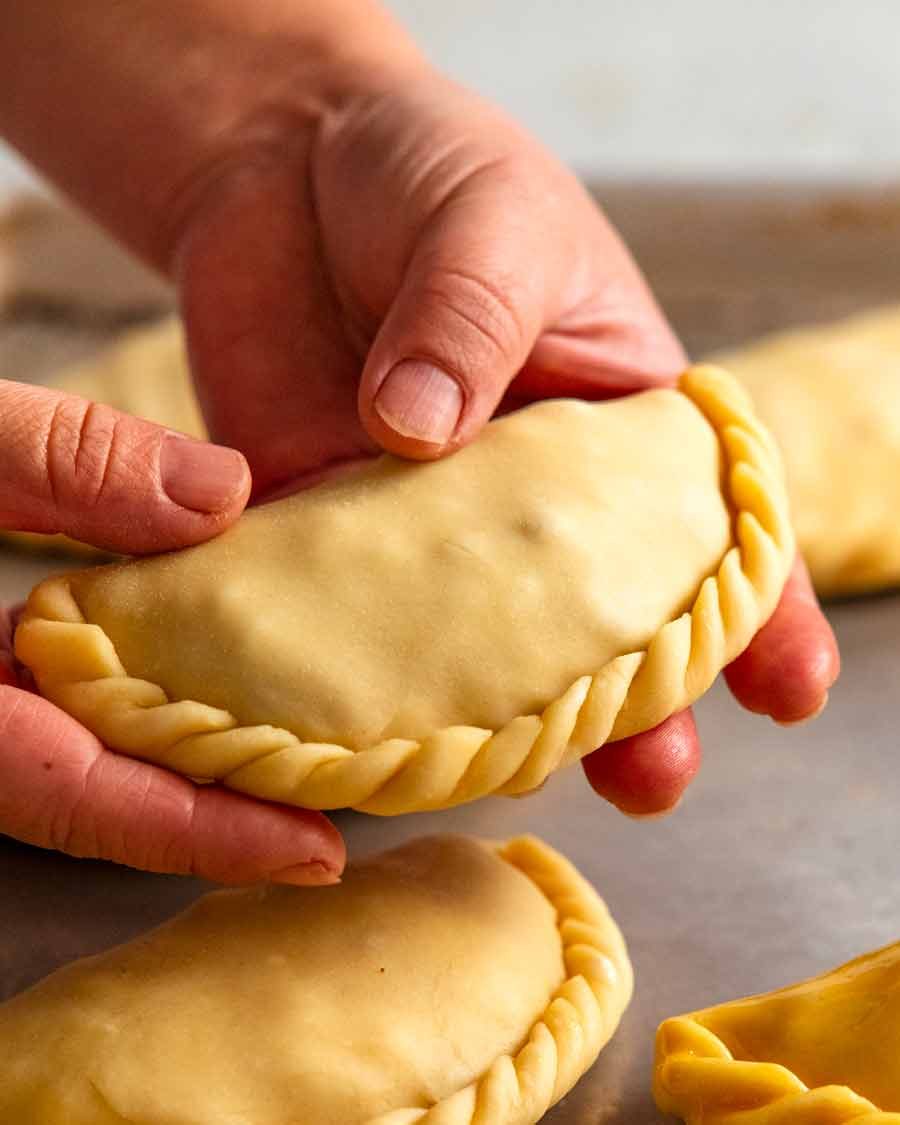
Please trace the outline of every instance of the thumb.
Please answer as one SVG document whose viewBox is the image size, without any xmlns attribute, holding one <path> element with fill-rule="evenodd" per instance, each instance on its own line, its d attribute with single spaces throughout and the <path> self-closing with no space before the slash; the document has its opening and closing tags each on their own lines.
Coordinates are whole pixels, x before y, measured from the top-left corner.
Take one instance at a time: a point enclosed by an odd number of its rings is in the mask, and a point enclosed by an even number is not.
<svg viewBox="0 0 900 1125">
<path fill-rule="evenodd" d="M 250 491 L 250 470 L 238 451 L 200 442 L 104 406 L 48 388 L 27 386 L 0 380 L 0 528 L 51 533 L 59 532 L 108 550 L 127 553 L 147 553 L 187 546 L 211 538 L 239 517 Z"/>
<path fill-rule="evenodd" d="M 434 458 L 469 441 L 492 415 L 509 385 L 526 361 L 545 323 L 555 314 L 547 296 L 560 292 L 564 264 L 568 255 L 564 242 L 556 247 L 545 229 L 535 233 L 536 224 L 524 222 L 517 210 L 497 206 L 493 192 L 473 189 L 458 195 L 438 213 L 419 238 L 398 291 L 372 347 L 360 382 L 359 413 L 369 434 L 383 447 L 400 455 L 422 459 Z"/>
</svg>

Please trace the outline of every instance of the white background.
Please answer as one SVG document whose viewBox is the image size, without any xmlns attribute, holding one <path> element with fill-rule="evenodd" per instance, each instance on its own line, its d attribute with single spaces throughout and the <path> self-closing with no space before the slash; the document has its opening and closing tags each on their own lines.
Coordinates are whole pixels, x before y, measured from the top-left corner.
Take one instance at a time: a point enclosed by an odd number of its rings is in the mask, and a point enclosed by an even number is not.
<svg viewBox="0 0 900 1125">
<path fill-rule="evenodd" d="M 900 175 L 900 0 L 521 0 L 389 0 L 389 4 L 414 32 L 437 64 L 507 106 L 582 173 L 595 176 L 724 177 L 783 175 L 862 179 Z M 0 182 L 10 182 L 11 161 L 0 154 Z"/>
</svg>

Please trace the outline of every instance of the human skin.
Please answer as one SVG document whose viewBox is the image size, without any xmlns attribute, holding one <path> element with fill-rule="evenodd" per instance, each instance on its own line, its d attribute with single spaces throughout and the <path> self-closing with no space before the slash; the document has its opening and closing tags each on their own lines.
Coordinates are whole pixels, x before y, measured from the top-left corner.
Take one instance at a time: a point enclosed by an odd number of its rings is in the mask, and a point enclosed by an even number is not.
<svg viewBox="0 0 900 1125">
<path fill-rule="evenodd" d="M 181 441 L 155 427 L 50 391 L 0 382 L 0 527 L 64 532 L 104 547 L 135 553 L 177 548 L 214 536 L 236 519 L 246 502 L 295 490 L 383 448 L 417 460 L 443 456 L 471 440 L 495 411 L 553 395 L 602 398 L 673 382 L 688 360 L 621 241 L 573 175 L 504 114 L 436 72 L 392 18 L 370 0 L 187 0 L 168 6 L 153 0 L 7 0 L 11 12 L 0 40 L 0 132 L 125 243 L 176 282 L 185 318 L 192 366 L 211 434 L 219 446 Z M 300 883 L 333 881 L 345 862 L 341 838 L 324 817 L 205 787 L 106 751 L 88 731 L 16 682 L 13 662 L 0 659 L 0 830 L 38 844 L 162 871 L 192 871 L 228 883 L 264 878 Z M 725 675 L 738 703 L 782 722 L 796 722 L 818 713 L 839 670 L 836 646 L 799 560 L 775 615 Z M 643 816 L 673 808 L 698 768 L 701 748 L 687 712 L 644 734 L 603 748 L 582 763 L 591 786 L 627 813 Z"/>
</svg>

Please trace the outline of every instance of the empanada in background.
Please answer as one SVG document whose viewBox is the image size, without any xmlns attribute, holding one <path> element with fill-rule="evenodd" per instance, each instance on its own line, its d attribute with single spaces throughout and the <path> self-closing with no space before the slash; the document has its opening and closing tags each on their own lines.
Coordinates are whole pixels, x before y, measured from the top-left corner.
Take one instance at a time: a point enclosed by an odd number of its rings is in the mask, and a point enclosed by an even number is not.
<svg viewBox="0 0 900 1125">
<path fill-rule="evenodd" d="M 683 376 L 679 390 L 654 390 L 606 403 L 550 400 L 494 420 L 472 444 L 448 458 L 421 465 L 385 455 L 351 474 L 248 512 L 220 538 L 189 550 L 53 578 L 33 592 L 16 635 L 17 657 L 33 671 L 40 691 L 116 749 L 200 779 L 217 779 L 248 794 L 312 808 L 352 807 L 383 815 L 447 807 L 488 795 L 525 793 L 607 741 L 650 729 L 696 700 L 749 642 L 777 604 L 795 553 L 778 453 L 737 383 L 716 368 L 697 368 Z"/>
<path fill-rule="evenodd" d="M 725 1004 L 663 1022 L 657 1034 L 654 1092 L 660 1111 L 681 1117 L 689 1125 L 863 1125 L 900 1125 L 900 943 L 861 957 L 823 975 L 779 991 Z"/>
<path fill-rule="evenodd" d="M 561 855 L 531 837 L 494 845 L 462 837 L 431 837 L 348 866 L 340 886 L 314 889 L 270 885 L 212 893 L 157 930 L 113 951 L 66 967 L 0 1007 L 0 1120 L 9 1125 L 219 1125 L 237 1121 L 269 1125 L 532 1125 L 577 1082 L 612 1035 L 631 997 L 632 974 L 623 938 L 594 890 Z"/>
<path fill-rule="evenodd" d="M 742 348 L 716 355 L 714 359 L 738 376 L 748 388 L 761 418 L 773 433 L 784 455 L 792 513 L 799 547 L 808 562 L 816 590 L 827 596 L 864 593 L 900 584 L 900 520 L 898 514 L 900 483 L 900 305 L 872 311 L 827 326 L 806 328 L 770 336 Z"/>
</svg>

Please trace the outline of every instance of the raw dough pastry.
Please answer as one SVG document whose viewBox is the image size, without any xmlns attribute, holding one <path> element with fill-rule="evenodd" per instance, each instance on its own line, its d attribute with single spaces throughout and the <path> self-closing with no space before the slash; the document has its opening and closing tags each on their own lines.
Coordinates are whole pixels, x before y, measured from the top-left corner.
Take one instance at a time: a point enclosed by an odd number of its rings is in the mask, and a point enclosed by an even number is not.
<svg viewBox="0 0 900 1125">
<path fill-rule="evenodd" d="M 723 1005 L 664 1022 L 658 1030 L 654 1090 L 660 1111 L 682 1117 L 690 1125 L 844 1125 L 900 1125 L 900 943 L 857 959 L 822 976 L 776 992 Z"/>
<path fill-rule="evenodd" d="M 213 893 L 156 931 L 107 954 L 68 966 L 0 1008 L 0 1121 L 13 1125 L 299 1125 L 532 1125 L 575 1084 L 613 1033 L 631 996 L 632 976 L 625 945 L 603 902 L 566 860 L 536 839 L 520 838 L 496 847 L 460 836 L 422 839 L 349 868 L 340 887 L 311 889 L 270 886 Z"/>
<path fill-rule="evenodd" d="M 68 368 L 49 382 L 54 387 L 195 437 L 206 437 L 206 431 L 190 379 L 181 323 L 177 318 L 171 317 L 156 325 L 134 330 L 97 356 Z M 102 552 L 64 536 L 21 532 L 0 533 L 3 538 L 18 545 L 43 550 L 58 550 L 100 557 Z"/>
<path fill-rule="evenodd" d="M 791 505 L 800 549 L 808 561 L 816 588 L 824 595 L 860 593 L 900 584 L 900 522 L 897 518 L 897 481 L 900 477 L 900 305 L 830 325 L 772 336 L 742 350 L 720 355 L 717 359 L 745 382 L 764 422 L 771 428 L 784 454 Z"/>
<path fill-rule="evenodd" d="M 33 591 L 16 638 L 17 655 L 34 673 L 41 691 L 118 750 L 252 794 L 314 808 L 354 807 L 381 814 L 445 807 L 493 793 L 523 793 L 608 740 L 651 728 L 694 701 L 749 641 L 777 604 L 794 552 L 777 452 L 736 383 L 722 371 L 697 368 L 683 378 L 680 391 L 656 390 L 600 405 L 559 399 L 493 421 L 475 443 L 449 458 L 422 466 L 384 456 L 356 473 L 250 512 L 219 539 L 187 551 L 53 578 Z"/>
</svg>

